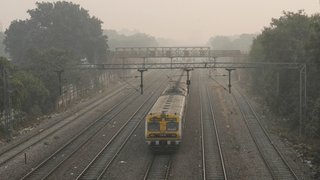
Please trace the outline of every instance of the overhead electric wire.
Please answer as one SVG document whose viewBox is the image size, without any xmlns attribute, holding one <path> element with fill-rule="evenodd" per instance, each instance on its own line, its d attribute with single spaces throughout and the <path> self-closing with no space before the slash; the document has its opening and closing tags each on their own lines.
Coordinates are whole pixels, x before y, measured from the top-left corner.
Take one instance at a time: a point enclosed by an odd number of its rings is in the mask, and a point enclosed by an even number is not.
<svg viewBox="0 0 320 180">
<path fill-rule="evenodd" d="M 166 75 L 172 82 L 176 82 L 174 80 L 167 75 Z M 182 90 L 186 92 L 187 91 L 178 84 L 176 85 L 179 86 Z"/>
<path fill-rule="evenodd" d="M 214 81 L 225 90 L 229 92 L 227 89 L 220 84 L 214 79 L 209 75 L 207 76 L 209 77 Z"/>
<path fill-rule="evenodd" d="M 135 90 L 140 93 L 141 92 L 129 83 L 119 76 L 118 77 L 125 82 Z"/>
</svg>

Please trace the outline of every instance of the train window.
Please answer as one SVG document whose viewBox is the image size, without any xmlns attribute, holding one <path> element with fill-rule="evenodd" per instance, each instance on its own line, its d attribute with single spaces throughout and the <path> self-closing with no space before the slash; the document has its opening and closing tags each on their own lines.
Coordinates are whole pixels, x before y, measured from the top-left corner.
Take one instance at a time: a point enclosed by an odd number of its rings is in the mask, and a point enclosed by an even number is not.
<svg viewBox="0 0 320 180">
<path fill-rule="evenodd" d="M 153 123 L 148 123 L 148 131 L 159 131 L 160 129 L 160 124 L 159 123 L 151 122 Z"/>
<path fill-rule="evenodd" d="M 178 119 L 176 118 L 165 118 L 165 121 L 176 121 Z"/>
<path fill-rule="evenodd" d="M 167 129 L 165 130 L 170 131 L 178 131 L 178 123 L 174 122 L 170 123 L 167 123 Z"/>
<path fill-rule="evenodd" d="M 148 120 L 153 121 L 162 121 L 162 118 L 151 118 Z"/>
</svg>

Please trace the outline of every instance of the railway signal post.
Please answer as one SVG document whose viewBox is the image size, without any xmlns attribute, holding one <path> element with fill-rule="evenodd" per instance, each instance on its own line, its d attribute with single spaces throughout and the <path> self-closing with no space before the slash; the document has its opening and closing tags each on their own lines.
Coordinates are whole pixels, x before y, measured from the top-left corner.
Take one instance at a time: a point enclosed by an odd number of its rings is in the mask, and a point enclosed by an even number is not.
<svg viewBox="0 0 320 180">
<path fill-rule="evenodd" d="M 187 73 L 187 82 L 186 80 L 187 88 L 187 92 L 189 95 L 189 91 L 191 83 L 189 77 L 189 71 L 192 71 L 194 69 L 187 68 L 185 69 L 184 69 Z"/>
<path fill-rule="evenodd" d="M 138 70 L 141 74 L 141 82 L 140 86 L 141 90 L 141 96 L 143 93 L 143 72 L 148 70 L 146 69 L 138 69 Z"/>
<path fill-rule="evenodd" d="M 226 69 L 229 73 L 229 85 L 228 83 L 229 90 L 229 94 L 231 94 L 231 71 L 236 69 L 232 68 L 233 69 L 227 68 L 226 68 Z"/>
</svg>

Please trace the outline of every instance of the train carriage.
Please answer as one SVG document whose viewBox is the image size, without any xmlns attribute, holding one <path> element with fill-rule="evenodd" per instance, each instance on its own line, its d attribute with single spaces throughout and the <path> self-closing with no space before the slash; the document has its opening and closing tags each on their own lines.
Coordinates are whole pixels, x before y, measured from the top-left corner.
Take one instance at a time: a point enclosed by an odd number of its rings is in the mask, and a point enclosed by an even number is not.
<svg viewBox="0 0 320 180">
<path fill-rule="evenodd" d="M 178 146 L 182 139 L 183 124 L 184 118 L 184 113 L 186 102 L 187 95 L 186 90 L 186 77 L 183 72 L 178 76 L 173 78 L 172 81 L 158 99 L 154 105 L 151 109 L 146 118 L 145 125 L 145 138 L 151 150 L 156 151 L 174 151 Z"/>
</svg>

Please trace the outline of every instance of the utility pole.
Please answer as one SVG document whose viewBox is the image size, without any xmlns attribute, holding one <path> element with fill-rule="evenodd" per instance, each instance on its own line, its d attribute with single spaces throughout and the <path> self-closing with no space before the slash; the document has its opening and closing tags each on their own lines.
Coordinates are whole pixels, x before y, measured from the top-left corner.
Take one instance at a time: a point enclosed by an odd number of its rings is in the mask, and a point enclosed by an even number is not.
<svg viewBox="0 0 320 180">
<path fill-rule="evenodd" d="M 64 99 L 62 93 L 63 95 L 62 90 L 62 81 L 61 83 L 62 79 L 61 76 L 64 71 L 65 70 L 56 70 L 53 72 L 57 72 L 59 76 L 59 87 L 60 95 L 62 99 L 62 107 L 64 103 Z M 60 105 L 60 101 L 58 104 L 59 109 L 60 108 L 59 105 Z"/>
<path fill-rule="evenodd" d="M 189 77 L 189 71 L 192 71 L 194 69 L 187 68 L 183 70 L 187 71 L 187 82 L 186 80 L 187 88 L 187 92 L 189 95 L 189 91 L 191 83 Z"/>
<path fill-rule="evenodd" d="M 232 69 L 229 68 L 224 69 L 227 70 L 229 73 L 229 85 L 228 83 L 229 90 L 229 94 L 231 94 L 231 71 L 236 69 L 232 68 Z"/>
<path fill-rule="evenodd" d="M 140 69 L 138 70 L 141 74 L 141 82 L 140 86 L 141 90 L 141 96 L 143 93 L 143 72 L 148 70 L 146 69 Z"/>
<path fill-rule="evenodd" d="M 11 87 L 11 84 L 9 79 L 11 78 L 10 73 L 8 66 L 4 66 L 3 69 L 4 93 L 4 102 L 5 114 L 4 112 L 5 120 L 5 129 L 7 138 L 10 139 L 12 138 L 13 127 L 12 126 L 12 101 L 11 94 L 13 91 Z"/>
<path fill-rule="evenodd" d="M 125 77 L 125 71 L 124 67 L 125 63 L 125 58 L 122 58 L 123 62 L 122 76 L 123 77 Z"/>
<path fill-rule="evenodd" d="M 62 79 L 61 76 L 64 71 L 65 70 L 56 70 L 53 72 L 57 72 L 59 76 L 59 85 L 60 91 L 60 95 L 62 95 L 62 82 L 61 84 Z"/>
</svg>

